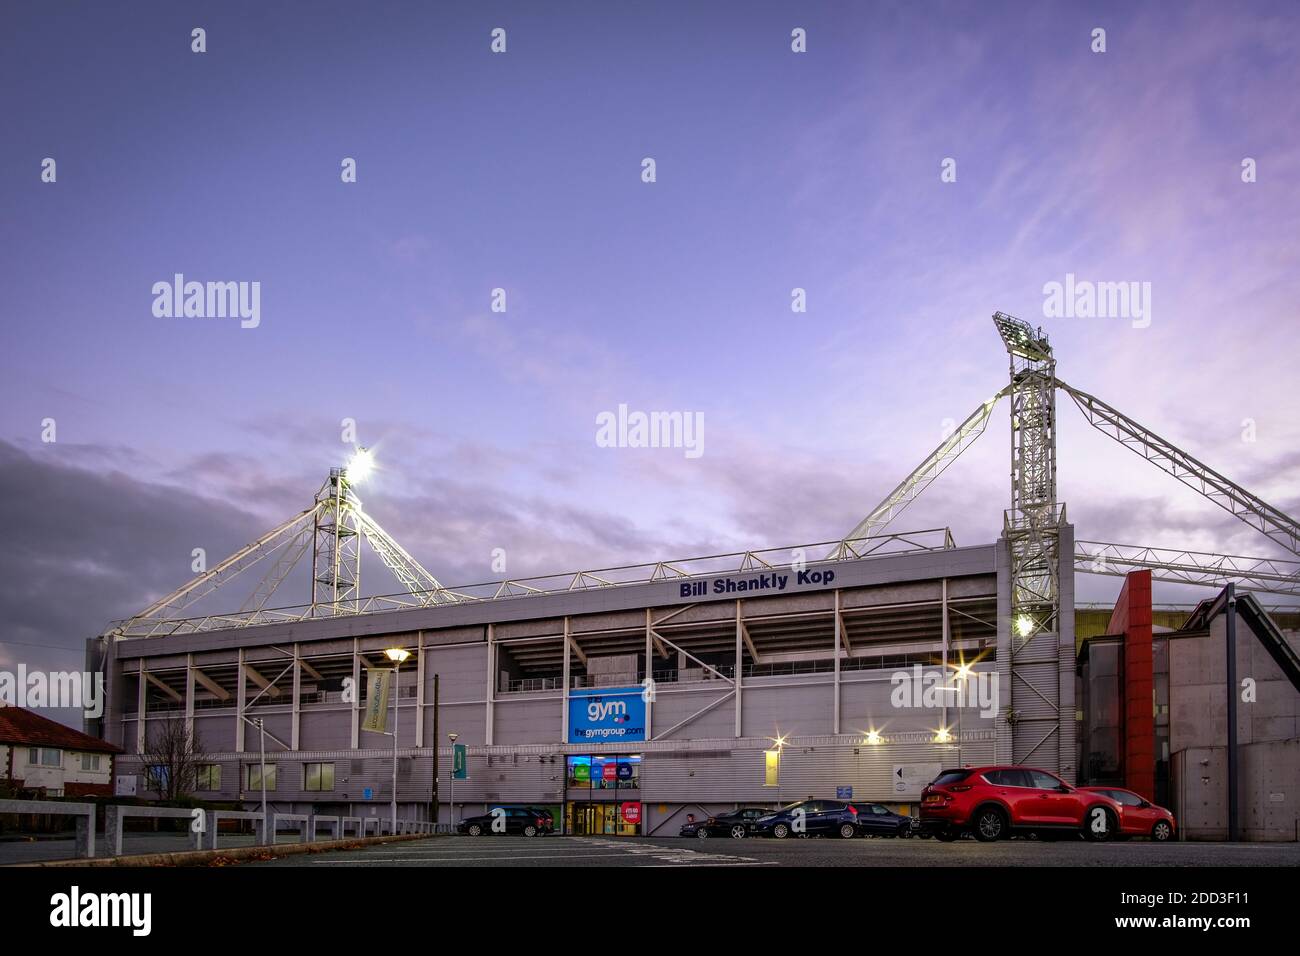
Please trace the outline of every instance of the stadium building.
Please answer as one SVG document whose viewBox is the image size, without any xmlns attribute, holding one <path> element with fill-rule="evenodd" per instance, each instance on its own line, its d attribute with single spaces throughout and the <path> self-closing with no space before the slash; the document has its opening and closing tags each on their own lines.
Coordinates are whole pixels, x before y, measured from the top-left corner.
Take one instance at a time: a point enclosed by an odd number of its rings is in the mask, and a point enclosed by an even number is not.
<svg viewBox="0 0 1300 956">
<path fill-rule="evenodd" d="M 1255 815 L 1257 839 L 1275 839 L 1297 813 L 1295 788 L 1275 786 L 1260 767 L 1295 758 L 1300 695 L 1296 637 L 1246 592 L 1300 596 L 1300 562 L 1077 540 L 1056 486 L 1056 395 L 1066 393 L 1091 425 L 1251 526 L 1292 556 L 1300 556 L 1300 523 L 1098 399 L 1059 380 L 1047 336 L 1009 315 L 992 317 L 1009 355 L 1010 383 L 970 415 L 844 539 L 828 543 L 446 588 L 373 521 L 355 494 L 371 463 L 363 448 L 347 467 L 334 469 L 309 508 L 89 644 L 90 668 L 106 673 L 107 711 L 92 730 L 125 751 L 118 761 L 118 791 L 148 793 L 168 770 L 158 757 L 160 737 L 193 741 L 193 790 L 213 800 L 258 804 L 263 790 L 278 812 L 383 817 L 447 821 L 496 805 L 550 806 L 566 833 L 661 834 L 712 810 L 809 798 L 880 802 L 910 808 L 942 766 L 1023 762 L 1080 783 L 1124 784 L 1149 799 L 1168 798 L 1180 815 L 1197 807 L 1203 836 L 1240 832 L 1243 806 L 1276 805 Z M 994 543 L 958 546 L 947 529 L 895 534 L 886 527 L 979 436 L 1002 397 L 1011 405 L 1011 504 Z M 1219 598 L 1162 619 L 1151 603 L 1151 580 L 1214 588 Z M 1075 572 L 1128 577 L 1115 608 L 1075 609 Z M 265 573 L 239 611 L 199 612 L 202 604 L 259 561 Z M 363 542 L 402 588 L 401 593 L 363 597 L 359 572 Z M 310 604 L 276 608 L 270 600 L 310 551 Z M 1239 677 L 1268 693 L 1235 705 Z M 1213 655 L 1238 663 L 1206 678 Z M 1210 790 L 1222 807 L 1206 811 Z M 1223 774 L 1200 771 L 1218 760 Z"/>
</svg>

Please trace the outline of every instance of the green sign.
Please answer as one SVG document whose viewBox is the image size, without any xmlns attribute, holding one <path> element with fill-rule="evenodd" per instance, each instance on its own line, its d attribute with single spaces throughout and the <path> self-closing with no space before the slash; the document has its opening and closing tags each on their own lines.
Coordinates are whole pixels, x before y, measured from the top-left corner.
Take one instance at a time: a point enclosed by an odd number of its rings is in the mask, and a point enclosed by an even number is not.
<svg viewBox="0 0 1300 956">
<path fill-rule="evenodd" d="M 467 750 L 466 745 L 458 744 L 453 744 L 453 779 L 467 779 Z"/>
</svg>

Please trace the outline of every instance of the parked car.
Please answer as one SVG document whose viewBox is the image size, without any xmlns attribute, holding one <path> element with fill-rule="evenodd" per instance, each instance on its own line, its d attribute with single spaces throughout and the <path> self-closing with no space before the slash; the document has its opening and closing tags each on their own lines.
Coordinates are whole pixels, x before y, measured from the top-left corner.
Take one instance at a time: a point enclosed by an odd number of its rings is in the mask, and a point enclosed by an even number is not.
<svg viewBox="0 0 1300 956">
<path fill-rule="evenodd" d="M 1120 833 L 1121 837 L 1146 836 L 1161 842 L 1172 839 L 1176 831 L 1174 814 L 1167 809 L 1154 804 L 1135 792 L 1123 788 L 1094 786 L 1081 789 L 1102 794 L 1115 800 L 1120 806 Z"/>
<path fill-rule="evenodd" d="M 770 809 L 747 807 L 711 816 L 704 820 L 690 822 L 681 827 L 679 836 L 696 838 L 721 837 L 744 838 L 748 833 L 749 825 L 759 818 L 772 812 Z"/>
<path fill-rule="evenodd" d="M 968 831 L 981 841 L 995 841 L 1019 832 L 1047 837 L 1063 833 L 1080 834 L 1092 841 L 1108 840 L 1120 835 L 1121 806 L 1112 798 L 1099 792 L 1075 788 L 1047 771 L 1021 766 L 993 766 L 944 770 L 921 793 L 921 827 L 940 840 L 954 840 Z"/>
<path fill-rule="evenodd" d="M 794 835 L 805 836 L 838 834 L 841 838 L 852 838 L 858 834 L 857 811 L 851 804 L 840 801 L 810 799 L 795 802 L 759 817 L 749 826 L 750 835 L 769 836 L 781 839 Z"/>
<path fill-rule="evenodd" d="M 882 804 L 858 802 L 851 804 L 857 812 L 857 821 L 859 832 L 863 835 L 894 837 L 912 837 L 913 821 L 910 816 L 901 815 L 890 810 Z"/>
<path fill-rule="evenodd" d="M 472 836 L 477 836 L 501 833 L 522 835 L 532 837 L 551 833 L 553 829 L 553 821 L 549 812 L 529 807 L 496 807 L 487 813 L 463 819 L 457 826 L 458 832 Z"/>
</svg>

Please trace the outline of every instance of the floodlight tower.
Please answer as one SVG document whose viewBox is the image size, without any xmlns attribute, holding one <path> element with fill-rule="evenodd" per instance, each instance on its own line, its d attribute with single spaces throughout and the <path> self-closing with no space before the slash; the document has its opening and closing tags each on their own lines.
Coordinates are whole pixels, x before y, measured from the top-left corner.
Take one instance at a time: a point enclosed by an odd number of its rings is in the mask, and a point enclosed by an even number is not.
<svg viewBox="0 0 1300 956">
<path fill-rule="evenodd" d="M 312 617 L 327 617 L 357 612 L 359 608 L 362 524 L 359 518 L 361 503 L 352 490 L 353 483 L 364 479 L 371 466 L 370 453 L 364 448 L 359 450 L 346 468 L 332 468 L 329 477 L 316 496 L 317 506 L 313 537 L 313 564 Z"/>
<path fill-rule="evenodd" d="M 1058 631 L 1060 598 L 1059 537 L 1065 509 L 1058 505 L 1056 476 L 1055 361 L 1047 336 L 1023 321 L 999 311 L 992 317 L 1009 353 L 1011 387 L 1011 463 L 1012 495 L 1011 508 L 1004 513 L 1004 530 L 1011 552 L 1013 646 L 1024 646 L 1036 633 Z"/>
</svg>

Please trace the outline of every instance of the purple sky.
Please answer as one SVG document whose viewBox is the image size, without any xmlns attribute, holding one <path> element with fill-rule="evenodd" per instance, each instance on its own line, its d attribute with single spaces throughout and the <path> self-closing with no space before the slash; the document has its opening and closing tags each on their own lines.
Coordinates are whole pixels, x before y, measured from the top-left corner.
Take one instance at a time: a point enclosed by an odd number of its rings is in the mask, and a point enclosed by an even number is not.
<svg viewBox="0 0 1300 956">
<path fill-rule="evenodd" d="M 1046 327 L 1064 380 L 1098 395 L 1289 512 L 1300 508 L 1297 358 L 1300 354 L 1300 21 L 1295 4 L 863 4 L 353 3 L 59 4 L 14 1 L 0 11 L 0 308 L 5 332 L 0 423 L 0 505 L 7 528 L 0 665 L 75 666 L 80 641 L 187 579 L 192 547 L 217 559 L 308 503 L 330 466 L 343 462 L 339 420 L 351 416 L 385 469 L 363 492 L 369 510 L 445 584 L 490 580 L 492 548 L 506 548 L 510 576 L 833 539 L 845 533 L 961 419 L 1006 382 L 1006 356 L 988 317 L 999 308 Z M 1066 404 L 1061 405 L 1059 490 L 1081 538 L 1273 555 L 1265 539 L 1095 432 Z M 1001 408 L 982 441 L 896 523 L 899 530 L 950 525 L 960 544 L 993 541 L 1008 501 L 1008 415 Z M 595 415 L 619 406 L 704 413 L 706 453 L 596 447 Z M 153 317 L 151 286 L 180 272 L 190 279 L 261 282 L 261 322 Z M 1152 283 L 1150 327 L 1119 319 L 1045 319 L 1043 285 L 1065 278 Z M 1081 598 L 1113 598 L 1116 579 L 1080 578 Z M 490 30 L 506 28 L 508 53 L 490 53 Z M 208 53 L 190 52 L 192 27 L 207 29 Z M 791 313 L 791 288 L 807 289 L 808 313 Z M 358 160 L 358 183 L 340 182 L 342 158 Z M 792 28 L 807 29 L 808 53 L 790 52 Z M 57 159 L 57 183 L 40 182 L 43 158 Z M 957 182 L 939 181 L 944 157 L 957 159 Z M 1242 158 L 1257 160 L 1258 182 L 1242 183 Z M 489 310 L 494 287 L 507 290 L 507 313 Z M 1107 29 L 1107 52 L 1090 51 L 1093 28 Z M 57 443 L 41 442 L 42 419 L 57 420 Z M 657 160 L 657 183 L 640 181 L 645 156 Z M 1157 586 L 1157 599 L 1191 600 L 1190 592 Z"/>
</svg>

